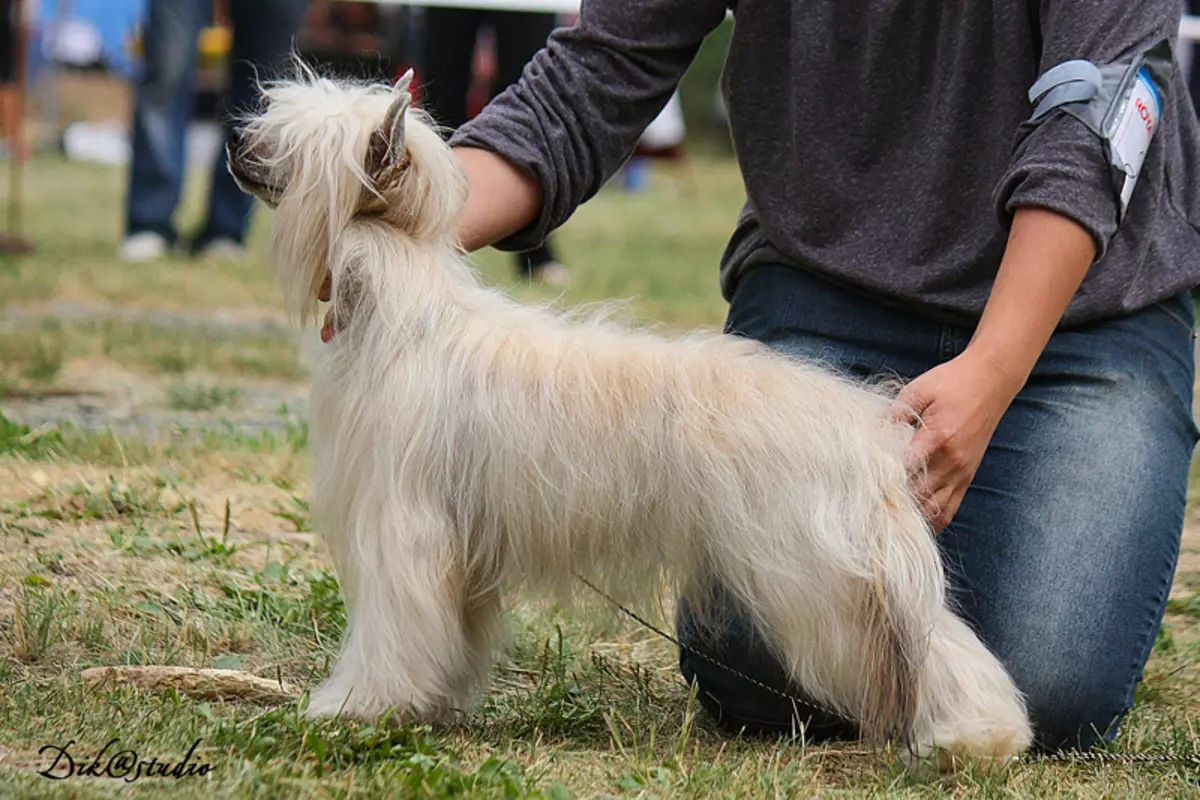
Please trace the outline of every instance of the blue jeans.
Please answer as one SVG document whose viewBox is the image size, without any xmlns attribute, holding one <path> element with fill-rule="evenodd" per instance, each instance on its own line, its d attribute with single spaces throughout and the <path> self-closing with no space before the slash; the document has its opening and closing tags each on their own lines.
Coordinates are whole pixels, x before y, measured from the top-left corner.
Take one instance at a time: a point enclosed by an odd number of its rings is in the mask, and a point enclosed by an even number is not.
<svg viewBox="0 0 1200 800">
<path fill-rule="evenodd" d="M 211 21 L 212 0 L 149 0 L 144 36 L 145 56 L 137 86 L 133 123 L 132 157 L 126 208 L 126 233 L 155 232 L 173 243 L 178 237 L 172 220 L 180 199 L 186 167 L 185 143 L 194 105 L 198 38 L 203 27 Z M 252 108 L 257 101 L 256 74 L 265 78 L 282 63 L 290 51 L 308 0 L 238 0 L 229 4 L 233 33 L 228 93 L 225 98 L 227 136 L 232 124 L 229 114 Z M 205 225 L 193 245 L 200 247 L 216 238 L 227 238 L 240 243 L 244 241 L 254 201 L 237 187 L 226 169 L 224 148 L 220 148 L 213 171 Z"/>
<path fill-rule="evenodd" d="M 1184 519 L 1190 460 L 1199 435 L 1192 419 L 1194 306 L 1186 292 L 1130 316 L 1056 332 L 1028 381 L 1001 422 L 955 519 L 938 537 L 953 596 L 968 621 L 1003 662 L 1027 698 L 1039 747 L 1088 747 L 1112 736 L 1129 708 L 1157 635 L 1174 575 Z M 756 267 L 741 280 L 731 304 L 726 329 L 861 377 L 885 373 L 911 379 L 963 352 L 973 330 L 892 308 L 785 266 Z M 685 651 L 680 654 L 683 677 L 698 684 L 700 702 L 728 729 L 756 733 L 793 731 L 791 704 Z M 709 645 L 699 639 L 686 597 L 681 600 L 676 623 L 682 642 L 769 685 L 794 693 L 778 664 L 753 637 L 744 618 L 717 587 L 729 623 Z M 855 736 L 852 724 L 806 708 L 801 714 L 810 738 Z"/>
</svg>

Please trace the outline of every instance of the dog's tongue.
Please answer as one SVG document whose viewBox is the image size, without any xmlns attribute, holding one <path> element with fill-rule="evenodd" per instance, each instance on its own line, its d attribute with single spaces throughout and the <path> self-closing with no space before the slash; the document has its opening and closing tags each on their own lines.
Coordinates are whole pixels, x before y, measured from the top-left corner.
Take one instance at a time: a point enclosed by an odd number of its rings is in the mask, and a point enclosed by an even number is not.
<svg viewBox="0 0 1200 800">
<path fill-rule="evenodd" d="M 327 314 L 324 320 L 320 333 L 322 342 L 327 343 L 334 337 L 334 330 L 332 316 Z"/>
</svg>

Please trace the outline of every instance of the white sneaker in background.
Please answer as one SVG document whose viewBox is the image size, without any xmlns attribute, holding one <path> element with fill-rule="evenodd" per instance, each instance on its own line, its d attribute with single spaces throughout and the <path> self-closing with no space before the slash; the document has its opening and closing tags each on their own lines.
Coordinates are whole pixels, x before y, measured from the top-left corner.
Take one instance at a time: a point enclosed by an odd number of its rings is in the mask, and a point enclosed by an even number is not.
<svg viewBox="0 0 1200 800">
<path fill-rule="evenodd" d="M 533 282 L 539 282 L 546 285 L 560 287 L 564 287 L 570 284 L 570 274 L 562 264 L 552 261 L 535 268 L 530 272 L 530 277 Z"/>
<path fill-rule="evenodd" d="M 169 245 L 165 238 L 155 232 L 141 232 L 128 236 L 122 243 L 118 251 L 118 258 L 123 261 L 130 262 L 148 262 L 160 259 L 168 255 Z"/>
<path fill-rule="evenodd" d="M 240 263 L 245 259 L 245 247 L 228 238 L 221 237 L 212 240 L 196 252 L 197 258 Z"/>
</svg>

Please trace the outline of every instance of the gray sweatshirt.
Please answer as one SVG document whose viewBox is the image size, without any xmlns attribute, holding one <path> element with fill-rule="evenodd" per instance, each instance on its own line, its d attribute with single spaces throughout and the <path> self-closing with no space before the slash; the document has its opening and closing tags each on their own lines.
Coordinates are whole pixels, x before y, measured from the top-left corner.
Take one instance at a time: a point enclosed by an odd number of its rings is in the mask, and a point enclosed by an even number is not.
<svg viewBox="0 0 1200 800">
<path fill-rule="evenodd" d="M 1082 224 L 1094 237 L 1100 253 L 1063 320 L 1069 325 L 1130 312 L 1200 283 L 1200 126 L 1178 69 L 1127 214 L 1118 225 L 1118 199 L 1100 140 L 1075 118 L 1057 110 L 1033 125 L 1027 91 L 1043 71 L 1063 61 L 1082 58 L 1101 64 L 1127 60 L 1164 38 L 1175 40 L 1182 10 L 1177 0 L 744 0 L 734 4 L 735 25 L 722 86 L 748 199 L 721 262 L 721 289 L 727 300 L 747 267 L 766 262 L 789 264 L 911 310 L 970 324 L 979 318 L 998 269 L 1012 213 L 1021 205 L 1056 209 Z M 452 144 L 491 149 L 535 176 L 544 191 L 544 206 L 536 223 L 497 245 L 504 250 L 529 249 L 562 224 L 620 168 L 644 130 L 666 103 L 708 33 L 722 22 L 728 4 L 722 0 L 584 0 L 577 26 L 557 31 L 513 85 L 452 137 Z"/>
</svg>

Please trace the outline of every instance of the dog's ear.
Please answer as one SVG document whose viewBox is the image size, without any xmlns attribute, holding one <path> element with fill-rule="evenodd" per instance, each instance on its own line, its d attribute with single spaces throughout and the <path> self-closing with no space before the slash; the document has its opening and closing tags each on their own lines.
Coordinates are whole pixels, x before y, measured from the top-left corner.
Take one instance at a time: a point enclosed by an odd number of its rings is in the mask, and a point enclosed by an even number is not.
<svg viewBox="0 0 1200 800">
<path fill-rule="evenodd" d="M 413 70 L 409 69 L 397 81 L 392 90 L 393 99 L 380 126 L 372 137 L 368 161 L 368 170 L 379 182 L 384 182 L 406 166 L 408 161 L 405 137 L 405 115 L 412 102 L 410 88 L 413 77 Z"/>
<path fill-rule="evenodd" d="M 387 154 L 384 162 L 390 167 L 403 163 L 407 157 L 405 142 L 405 115 L 412 102 L 410 87 L 414 72 L 410 69 L 398 80 L 393 89 L 394 99 L 385 117 L 381 131 L 387 142 Z"/>
</svg>

